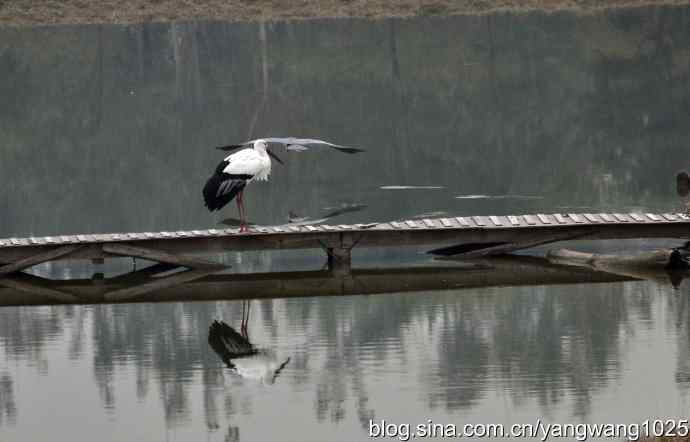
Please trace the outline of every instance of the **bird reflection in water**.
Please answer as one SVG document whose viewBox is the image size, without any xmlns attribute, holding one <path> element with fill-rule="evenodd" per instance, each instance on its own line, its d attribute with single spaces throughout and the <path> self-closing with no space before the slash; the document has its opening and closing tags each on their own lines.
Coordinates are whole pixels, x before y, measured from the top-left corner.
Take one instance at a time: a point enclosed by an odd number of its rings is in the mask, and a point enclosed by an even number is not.
<svg viewBox="0 0 690 442">
<path fill-rule="evenodd" d="M 254 346 L 249 340 L 247 332 L 247 324 L 249 317 L 249 311 L 250 301 L 243 301 L 242 321 L 239 333 L 223 321 L 216 320 L 210 325 L 208 340 L 210 346 L 230 370 L 234 374 L 241 378 L 255 380 L 269 385 L 274 384 L 279 374 L 290 361 L 289 357 L 284 360 L 279 360 L 275 352 L 269 349 L 261 349 Z"/>
</svg>

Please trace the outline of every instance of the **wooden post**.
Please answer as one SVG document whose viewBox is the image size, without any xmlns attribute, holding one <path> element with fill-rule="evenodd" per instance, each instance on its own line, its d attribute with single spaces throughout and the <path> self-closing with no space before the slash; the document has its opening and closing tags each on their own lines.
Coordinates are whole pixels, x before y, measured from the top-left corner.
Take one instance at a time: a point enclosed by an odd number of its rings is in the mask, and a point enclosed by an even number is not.
<svg viewBox="0 0 690 442">
<path fill-rule="evenodd" d="M 100 272 L 97 272 L 93 274 L 91 279 L 93 283 L 99 285 L 103 285 L 105 278 L 104 273 Z"/>
<path fill-rule="evenodd" d="M 351 275 L 351 249 L 341 248 L 328 248 L 328 267 L 332 274 L 337 276 Z"/>
</svg>

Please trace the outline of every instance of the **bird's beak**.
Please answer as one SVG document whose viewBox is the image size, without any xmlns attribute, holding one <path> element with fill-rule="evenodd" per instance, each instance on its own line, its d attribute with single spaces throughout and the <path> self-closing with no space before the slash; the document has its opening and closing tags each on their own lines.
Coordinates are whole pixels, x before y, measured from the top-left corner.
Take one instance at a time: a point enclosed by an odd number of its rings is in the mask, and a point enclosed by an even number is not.
<svg viewBox="0 0 690 442">
<path fill-rule="evenodd" d="M 282 165 L 284 165 L 284 162 L 275 154 L 270 150 L 267 149 L 267 151 L 268 155 L 274 159 L 279 163 Z"/>
</svg>

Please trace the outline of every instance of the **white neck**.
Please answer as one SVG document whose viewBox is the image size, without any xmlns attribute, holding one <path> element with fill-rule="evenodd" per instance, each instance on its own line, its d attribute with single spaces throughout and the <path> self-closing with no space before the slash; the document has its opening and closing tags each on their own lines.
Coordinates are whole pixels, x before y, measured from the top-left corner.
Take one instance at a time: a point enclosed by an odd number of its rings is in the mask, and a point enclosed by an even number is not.
<svg viewBox="0 0 690 442">
<path fill-rule="evenodd" d="M 261 152 L 265 153 L 266 151 L 266 144 L 260 140 L 259 140 L 254 143 L 253 148 L 258 151 Z"/>
</svg>

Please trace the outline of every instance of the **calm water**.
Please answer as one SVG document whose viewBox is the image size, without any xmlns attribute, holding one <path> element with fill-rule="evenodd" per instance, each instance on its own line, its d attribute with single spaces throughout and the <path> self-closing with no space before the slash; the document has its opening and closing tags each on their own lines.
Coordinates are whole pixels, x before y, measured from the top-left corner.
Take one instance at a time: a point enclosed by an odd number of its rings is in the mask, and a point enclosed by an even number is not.
<svg viewBox="0 0 690 442">
<path fill-rule="evenodd" d="M 383 221 L 441 212 L 453 215 L 606 210 L 677 210 L 673 174 L 690 164 L 690 9 L 651 8 L 597 15 L 535 14 L 378 21 L 325 21 L 278 24 L 196 24 L 0 29 L 0 236 L 206 228 L 236 214 L 233 208 L 213 216 L 204 211 L 200 188 L 222 155 L 210 147 L 263 134 L 315 136 L 367 148 L 367 154 L 348 156 L 325 152 L 290 154 L 268 184 L 251 185 L 246 200 L 250 218 L 259 223 L 284 223 L 290 211 L 316 219 L 341 204 L 366 204 L 366 209 L 341 216 L 339 222 Z M 145 440 L 158 441 L 365 440 L 370 419 L 406 423 L 533 423 L 538 417 L 549 422 L 635 423 L 647 418 L 688 416 L 690 383 L 688 283 L 641 282 L 493 288 L 331 298 L 304 298 L 252 301 L 248 330 L 251 341 L 267 352 L 263 360 L 274 367 L 288 361 L 278 375 L 255 379 L 230 372 L 207 343 L 209 325 L 218 318 L 239 329 L 243 303 L 233 302 L 15 308 L 0 308 L 0 441 Z M 240 271 L 318 268 L 321 258 L 264 253 L 230 257 Z M 354 264 L 431 263 L 426 256 L 408 251 L 360 252 Z M 43 267 L 35 271 L 56 277 L 88 273 L 89 266 Z M 605 250 L 650 248 L 662 242 L 637 241 L 596 246 Z"/>
</svg>

